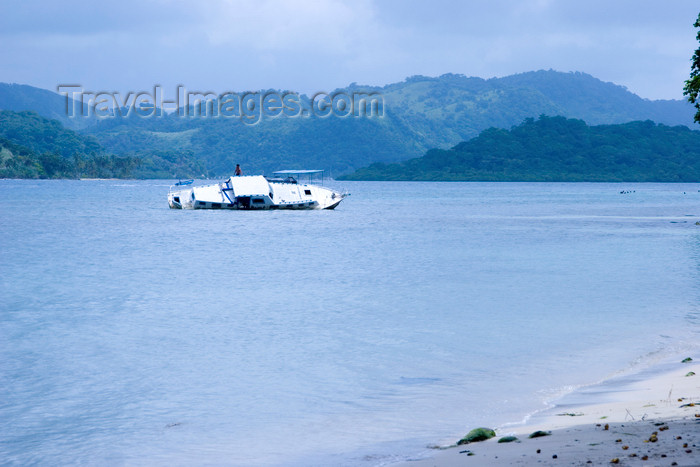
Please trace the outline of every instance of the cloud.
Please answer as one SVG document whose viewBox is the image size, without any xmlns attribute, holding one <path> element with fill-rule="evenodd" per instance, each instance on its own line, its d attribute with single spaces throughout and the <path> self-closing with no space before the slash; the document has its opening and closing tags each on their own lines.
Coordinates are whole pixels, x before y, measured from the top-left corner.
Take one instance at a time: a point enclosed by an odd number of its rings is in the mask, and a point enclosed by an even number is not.
<svg viewBox="0 0 700 467">
<path fill-rule="evenodd" d="M 13 81 L 53 88 L 57 82 L 84 82 L 86 86 L 121 89 L 184 83 L 192 87 L 219 89 L 290 88 L 304 92 L 333 89 L 354 82 L 378 85 L 396 81 L 415 74 L 437 75 L 448 72 L 490 77 L 543 68 L 587 72 L 602 79 L 622 84 L 646 97 L 681 97 L 682 82 L 689 69 L 688 60 L 696 45 L 692 24 L 697 15 L 697 0 L 678 0 L 670 3 L 642 0 L 592 1 L 546 0 L 483 0 L 461 1 L 439 0 L 300 0 L 209 0 L 196 3 L 184 0 L 125 0 L 119 3 L 103 2 L 28 0 L 21 2 L 3 1 L 0 19 L 1 62 L 0 81 Z"/>
<path fill-rule="evenodd" d="M 371 2 L 364 0 L 333 0 L 290 2 L 283 0 L 261 0 L 257 2 L 251 2 L 240 0 L 219 0 L 205 3 L 205 22 L 203 27 L 212 45 L 227 45 L 267 51 L 284 51 L 304 49 L 338 52 L 343 53 L 375 20 Z"/>
<path fill-rule="evenodd" d="M 48 35 L 80 36 L 101 33 L 105 34 L 115 32 L 119 33 L 128 32 L 139 34 L 148 31 L 160 32 L 170 27 L 181 25 L 185 19 L 180 8 L 172 8 L 172 2 L 165 0 L 123 0 L 119 2 L 88 2 L 80 0 L 64 0 L 57 2 L 42 0 L 24 0 L 20 2 L 0 0 L 5 4 L 2 8 L 3 13 L 0 17 L 0 34 L 5 36 L 14 34 L 27 35 L 31 34 Z"/>
</svg>

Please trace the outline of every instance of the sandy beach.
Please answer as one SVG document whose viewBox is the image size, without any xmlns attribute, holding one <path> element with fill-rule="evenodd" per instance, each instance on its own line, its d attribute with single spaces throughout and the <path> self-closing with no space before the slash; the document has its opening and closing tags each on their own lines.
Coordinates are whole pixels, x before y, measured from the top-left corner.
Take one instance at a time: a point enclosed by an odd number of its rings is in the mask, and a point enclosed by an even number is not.
<svg viewBox="0 0 700 467">
<path fill-rule="evenodd" d="M 579 404 L 569 404 L 565 396 L 559 405 L 533 416 L 526 424 L 496 428 L 496 436 L 486 441 L 432 448 L 396 466 L 407 467 L 427 467 L 525 465 L 557 465 L 578 466 L 597 465 L 700 466 L 700 365 L 697 358 L 690 362 L 682 362 L 680 357 L 677 362 L 643 372 L 633 377 L 615 379 L 581 390 L 578 395 Z M 517 437 L 518 441 L 499 444 L 498 439 L 507 436 Z M 546 436 L 529 438 L 536 431 L 552 433 Z M 468 427 L 464 434 L 474 427 Z"/>
</svg>

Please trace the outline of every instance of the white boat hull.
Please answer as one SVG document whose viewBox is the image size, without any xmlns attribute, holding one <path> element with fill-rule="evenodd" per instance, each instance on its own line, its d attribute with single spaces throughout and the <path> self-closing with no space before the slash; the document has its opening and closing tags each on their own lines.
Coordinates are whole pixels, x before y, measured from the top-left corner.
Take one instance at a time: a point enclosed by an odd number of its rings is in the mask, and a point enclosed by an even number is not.
<svg viewBox="0 0 700 467">
<path fill-rule="evenodd" d="M 249 210 L 294 209 L 298 210 L 317 209 L 333 209 L 348 195 L 325 187 L 313 184 L 300 184 L 293 182 L 269 180 L 262 176 L 248 176 L 244 177 L 233 177 L 222 183 L 200 186 L 195 186 L 184 189 L 172 187 L 168 194 L 168 202 L 171 209 L 214 209 Z"/>
</svg>

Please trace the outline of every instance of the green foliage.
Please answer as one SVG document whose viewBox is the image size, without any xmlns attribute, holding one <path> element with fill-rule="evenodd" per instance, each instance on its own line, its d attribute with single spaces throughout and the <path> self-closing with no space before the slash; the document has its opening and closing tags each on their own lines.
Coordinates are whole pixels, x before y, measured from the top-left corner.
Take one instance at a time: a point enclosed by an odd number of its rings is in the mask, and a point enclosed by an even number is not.
<svg viewBox="0 0 700 467">
<path fill-rule="evenodd" d="M 133 171 L 140 163 L 138 158 L 107 155 L 94 138 L 80 135 L 63 127 L 59 121 L 46 119 L 33 112 L 24 112 L 0 111 L 0 178 L 126 178 L 131 176 Z"/>
<path fill-rule="evenodd" d="M 99 153 L 104 150 L 93 136 L 84 136 L 64 127 L 58 120 L 47 119 L 32 111 L 15 112 L 5 110 L 0 112 L 0 137 L 7 139 L 26 147 L 38 153 L 48 152 L 57 154 L 67 158 L 79 154 Z"/>
<path fill-rule="evenodd" d="M 588 126 L 581 120 L 542 116 L 537 120 L 529 118 L 509 131 L 495 128 L 488 129 L 472 140 L 460 143 L 450 150 L 431 149 L 422 157 L 395 164 L 373 164 L 343 178 L 349 180 L 425 180 L 448 181 L 586 181 L 691 182 L 700 181 L 700 133 L 681 126 L 671 127 L 647 121 L 613 125 Z"/>
<path fill-rule="evenodd" d="M 193 161 L 199 161 L 202 168 L 188 174 L 183 172 L 180 176 L 198 177 L 203 173 L 213 176 L 230 175 L 236 164 L 240 164 L 246 173 L 268 173 L 281 168 L 323 168 L 334 174 L 350 171 L 377 160 L 395 161 L 405 158 L 405 154 L 418 155 L 424 148 L 417 150 L 409 134 L 411 129 L 393 126 L 387 118 L 319 118 L 309 117 L 264 119 L 255 125 L 248 125 L 235 118 L 197 118 L 167 117 L 160 119 L 145 119 L 141 122 L 108 120 L 90 130 L 110 152 L 127 155 L 137 155 L 145 160 L 155 155 L 190 153 Z"/>
<path fill-rule="evenodd" d="M 700 47 L 697 48 L 691 60 L 692 61 L 690 77 L 685 83 L 684 90 L 684 95 L 688 96 L 688 101 L 695 105 L 696 111 L 694 118 L 695 122 L 700 123 Z M 693 26 L 700 29 L 700 13 Z M 700 41 L 700 32 L 699 30 L 696 37 L 699 43 Z"/>
<path fill-rule="evenodd" d="M 54 153 L 47 153 L 39 154 L 27 148 L 0 137 L 0 178 L 130 178 L 133 171 L 139 164 L 139 160 L 131 157 L 119 157 L 112 155 L 75 155 L 69 159 Z"/>
</svg>

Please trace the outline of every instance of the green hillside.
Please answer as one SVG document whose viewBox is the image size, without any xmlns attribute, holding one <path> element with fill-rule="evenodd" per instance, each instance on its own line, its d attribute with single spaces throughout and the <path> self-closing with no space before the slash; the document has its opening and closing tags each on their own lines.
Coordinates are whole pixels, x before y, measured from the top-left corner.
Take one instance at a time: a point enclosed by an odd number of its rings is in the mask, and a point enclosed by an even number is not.
<svg viewBox="0 0 700 467">
<path fill-rule="evenodd" d="M 700 181 L 700 131 L 693 131 L 683 126 L 672 127 L 647 121 L 612 125 L 589 126 L 581 120 L 542 116 L 537 120 L 527 119 L 520 125 L 508 130 L 493 128 L 483 131 L 478 137 L 459 144 L 449 150 L 432 149 L 422 157 L 395 164 L 375 163 L 343 178 L 347 180 L 419 180 L 442 181 L 520 181 L 695 182 Z"/>
<path fill-rule="evenodd" d="M 425 143 L 430 147 L 446 148 L 477 135 L 483 130 L 491 127 L 508 128 L 521 122 L 526 118 L 541 115 L 556 115 L 581 119 L 592 125 L 622 123 L 638 120 L 649 120 L 669 125 L 692 125 L 693 108 L 686 101 L 652 101 L 641 98 L 621 86 L 601 81 L 585 73 L 567 73 L 540 70 L 500 78 L 484 79 L 450 74 L 435 78 L 419 76 L 410 78 L 403 82 L 384 87 L 381 91 L 386 96 L 387 104 L 399 118 L 426 136 Z"/>
<path fill-rule="evenodd" d="M 82 135 L 64 127 L 60 121 L 45 118 L 32 111 L 15 112 L 4 110 L 0 112 L 0 136 L 17 144 L 28 148 L 38 153 L 48 152 L 57 154 L 67 158 L 79 154 L 99 153 L 104 151 L 95 137 Z"/>
<path fill-rule="evenodd" d="M 19 112 L 24 111 L 32 111 L 48 119 L 53 119 L 58 120 L 67 127 L 73 129 L 80 129 L 94 124 L 94 119 L 87 119 L 69 118 L 66 113 L 66 97 L 58 94 L 52 91 L 21 84 L 0 83 L 0 109 Z M 69 106 L 79 108 L 79 104 L 70 99 Z"/>
<path fill-rule="evenodd" d="M 0 111 L 0 178 L 88 178 L 171 177 L 180 172 L 207 172 L 191 151 L 168 151 L 164 153 L 153 151 L 143 158 L 110 154 L 91 136 L 82 135 L 64 127 L 59 121 L 46 119 L 33 112 Z"/>
<path fill-rule="evenodd" d="M 136 159 L 128 157 L 119 157 L 111 155 L 93 153 L 88 155 L 75 153 L 70 157 L 65 157 L 51 152 L 39 153 L 4 138 L 0 138 L 0 178 L 128 178 L 132 176 L 133 170 L 140 162 Z"/>
<path fill-rule="evenodd" d="M 580 118 L 590 124 L 617 123 L 648 119 L 670 125 L 692 125 L 693 109 L 689 103 L 682 101 L 651 101 L 640 98 L 620 86 L 603 82 L 587 74 L 539 71 L 488 80 L 449 74 L 436 78 L 416 76 L 402 82 L 380 87 L 350 85 L 344 92 L 380 92 L 384 98 L 385 112 L 382 118 L 341 118 L 333 116 L 326 118 L 286 118 L 264 119 L 255 125 L 245 125 L 239 119 L 163 117 L 157 118 L 105 119 L 85 131 L 93 135 L 112 153 L 143 157 L 151 151 L 188 150 L 205 163 L 210 174 L 227 175 L 240 162 L 248 173 L 266 173 L 288 167 L 324 168 L 334 175 L 347 173 L 373 162 L 392 163 L 419 156 L 431 148 L 447 148 L 474 137 L 489 127 L 510 128 L 527 118 L 543 114 Z"/>
<path fill-rule="evenodd" d="M 451 74 L 435 77 L 414 76 L 402 82 L 379 87 L 350 84 L 343 92 L 379 92 L 385 101 L 383 117 L 290 117 L 264 118 L 255 125 L 244 124 L 238 118 L 186 117 L 170 115 L 153 118 L 130 117 L 61 119 L 63 130 L 56 128 L 55 139 L 42 139 L 43 124 L 25 134 L 12 128 L 12 122 L 0 122 L 0 135 L 37 152 L 55 152 L 63 156 L 94 151 L 139 159 L 142 163 L 133 171 L 133 176 L 174 178 L 187 177 L 224 176 L 230 174 L 237 163 L 242 165 L 246 173 L 267 173 L 284 168 L 321 168 L 335 176 L 346 174 L 375 162 L 389 164 L 419 157 L 432 148 L 446 149 L 474 137 L 487 128 L 510 128 L 528 118 L 542 114 L 581 119 L 590 125 L 622 123 L 638 120 L 651 120 L 668 125 L 693 125 L 693 106 L 684 101 L 652 101 L 640 98 L 623 87 L 601 81 L 585 73 L 563 73 L 549 70 L 525 73 L 500 78 L 484 79 Z M 0 85 L 0 107 L 15 110 L 34 110 L 42 116 L 51 118 L 65 111 L 65 98 L 49 91 L 18 85 Z M 66 133 L 68 127 L 79 133 Z"/>
</svg>

